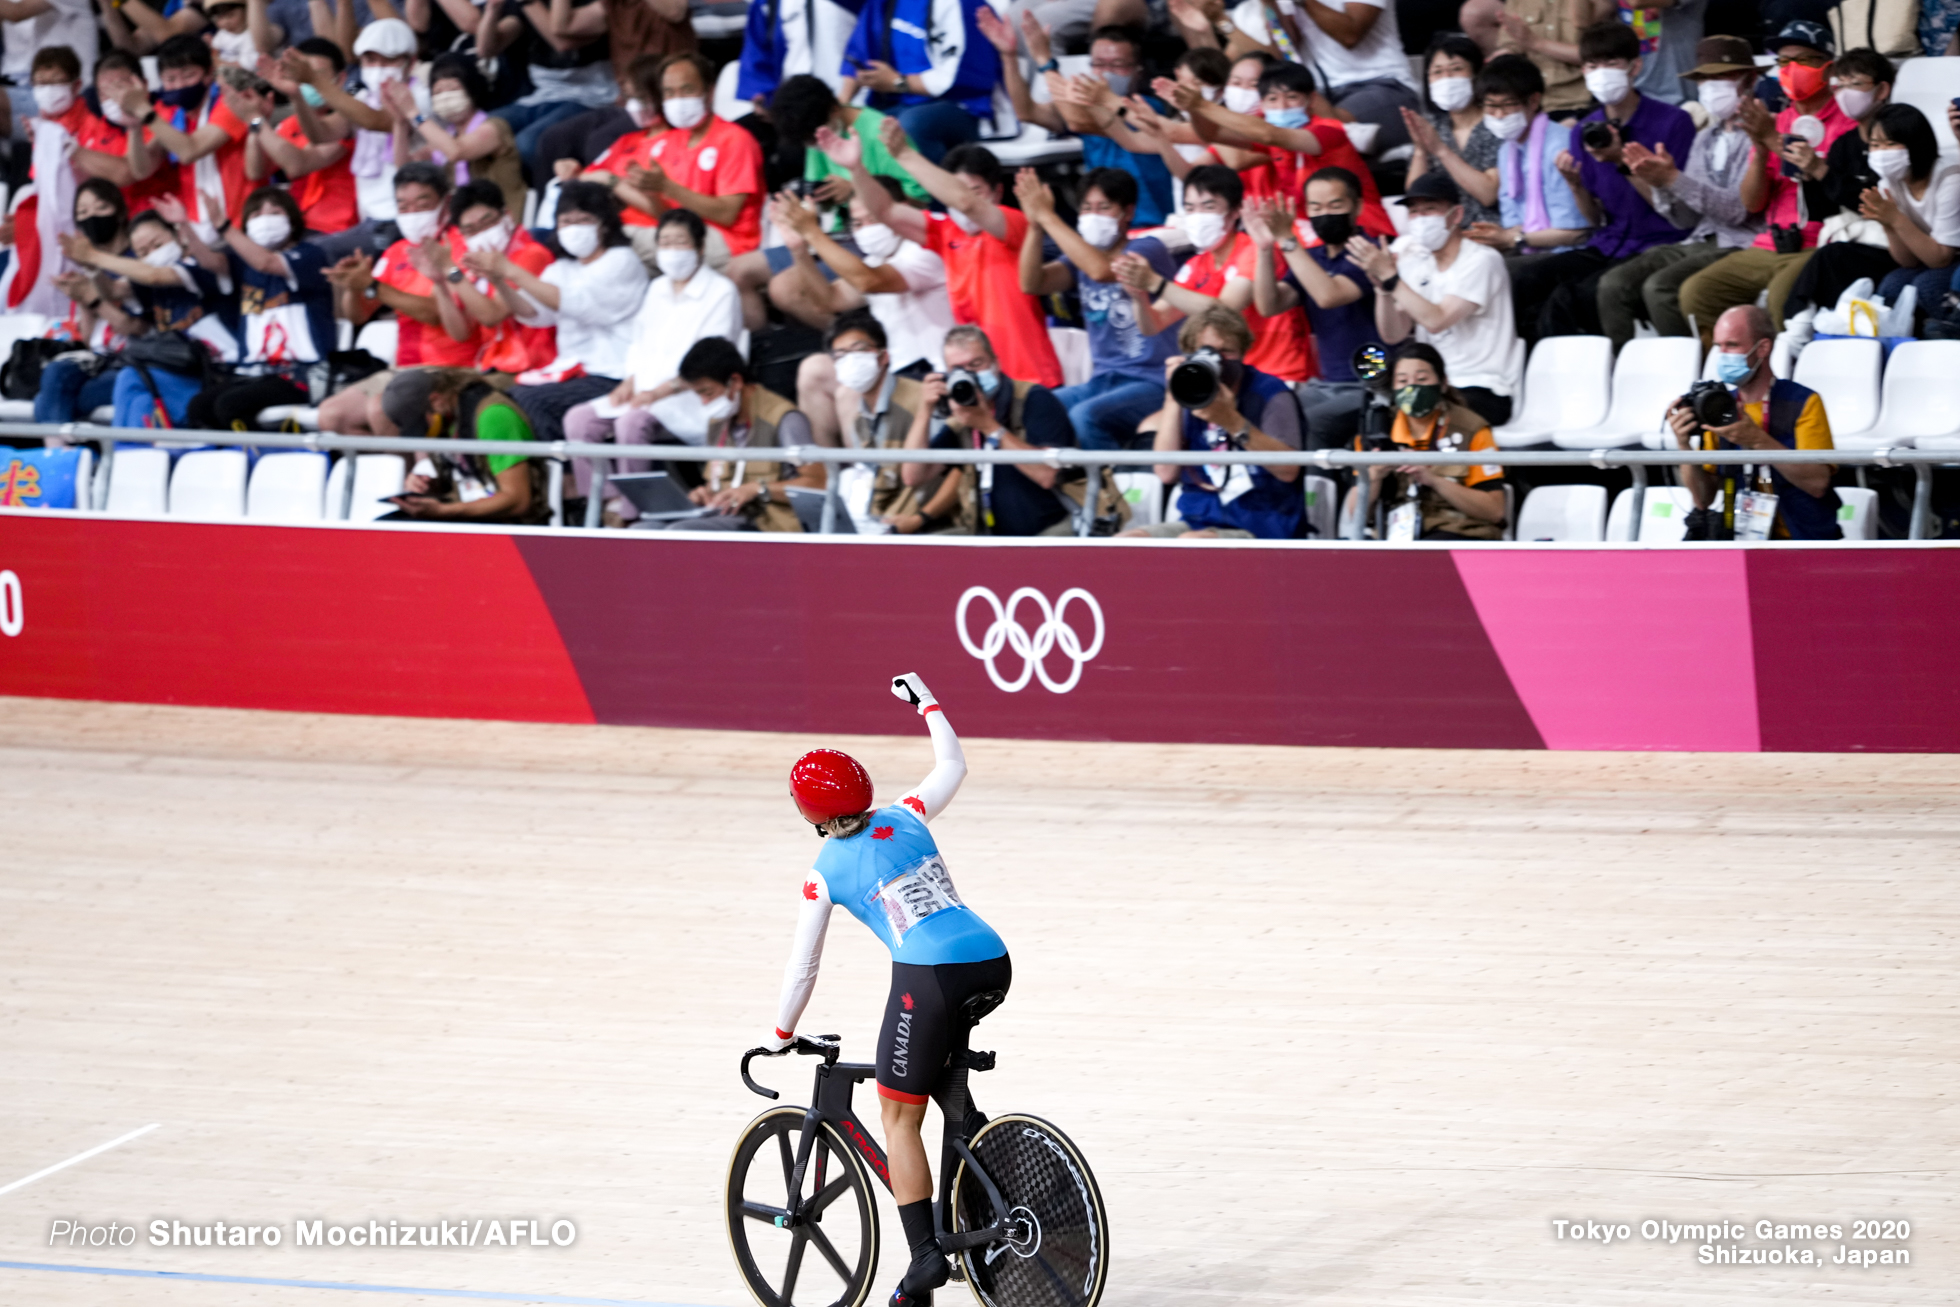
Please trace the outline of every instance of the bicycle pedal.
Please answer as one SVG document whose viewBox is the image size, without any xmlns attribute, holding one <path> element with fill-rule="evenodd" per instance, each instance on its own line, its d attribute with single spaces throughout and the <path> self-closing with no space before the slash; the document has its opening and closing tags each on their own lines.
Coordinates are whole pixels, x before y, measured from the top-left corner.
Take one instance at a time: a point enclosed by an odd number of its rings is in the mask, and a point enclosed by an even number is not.
<svg viewBox="0 0 1960 1307">
<path fill-rule="evenodd" d="M 949 1283 L 965 1283 L 967 1279 L 963 1261 L 957 1257 L 952 1260 L 949 1278 Z"/>
</svg>

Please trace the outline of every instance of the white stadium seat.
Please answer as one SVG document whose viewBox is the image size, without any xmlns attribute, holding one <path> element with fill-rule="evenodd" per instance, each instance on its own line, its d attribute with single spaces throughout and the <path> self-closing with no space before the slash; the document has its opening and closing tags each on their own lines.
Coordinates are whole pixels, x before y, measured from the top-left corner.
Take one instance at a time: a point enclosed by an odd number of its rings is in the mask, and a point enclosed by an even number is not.
<svg viewBox="0 0 1960 1307">
<path fill-rule="evenodd" d="M 1934 127 L 1936 138 L 1944 144 L 1950 139 L 1945 127 L 1947 106 L 1952 99 L 1960 96 L 1960 57 L 1923 57 L 1905 60 L 1898 65 L 1897 79 L 1890 96 L 1890 102 L 1909 104 L 1920 110 Z"/>
<path fill-rule="evenodd" d="M 1163 508 L 1166 488 L 1153 469 L 1116 470 L 1105 469 L 1105 474 L 1111 476 L 1113 485 L 1129 506 L 1131 514 L 1129 526 L 1136 527 L 1160 524 L 1163 519 Z"/>
<path fill-rule="evenodd" d="M 260 422 L 270 429 L 277 430 L 282 429 L 289 423 L 302 430 L 318 431 L 318 408 L 306 405 L 282 405 L 265 408 L 260 414 Z"/>
<path fill-rule="evenodd" d="M 1611 340 L 1603 336 L 1560 336 L 1545 338 L 1532 350 L 1526 371 L 1523 403 L 1510 421 L 1493 432 L 1499 448 L 1514 448 L 1545 443 L 1556 432 L 1593 428 L 1606 417 L 1612 358 Z"/>
<path fill-rule="evenodd" d="M 393 368 L 396 362 L 399 324 L 395 319 L 371 319 L 356 335 L 355 347 L 366 350 Z"/>
<path fill-rule="evenodd" d="M 249 456 L 241 449 L 210 450 L 191 450 L 179 456 L 171 475 L 168 512 L 171 516 L 211 520 L 240 519 L 245 513 Z"/>
<path fill-rule="evenodd" d="M 1685 487 L 1649 486 L 1645 492 L 1644 507 L 1638 539 L 1643 542 L 1678 542 L 1685 533 L 1686 517 L 1693 507 L 1691 495 Z M 1628 526 L 1633 490 L 1622 491 L 1615 499 L 1607 525 L 1606 539 L 1610 541 L 1629 540 Z M 1718 514 L 1721 510 L 1723 499 L 1719 490 L 1711 506 Z"/>
<path fill-rule="evenodd" d="M 1608 497 L 1603 486 L 1589 484 L 1541 486 L 1531 491 L 1518 515 L 1514 539 L 1521 541 L 1600 541 L 1604 539 Z"/>
<path fill-rule="evenodd" d="M 1850 441 L 1862 444 L 1862 435 L 1878 418 L 1883 349 L 1877 339 L 1832 339 L 1812 341 L 1797 358 L 1794 380 L 1817 392 L 1823 401 L 1835 443 Z"/>
<path fill-rule="evenodd" d="M 1837 492 L 1842 502 L 1836 515 L 1845 540 L 1874 540 L 1878 538 L 1877 492 L 1871 489 L 1855 487 L 1840 487 Z"/>
<path fill-rule="evenodd" d="M 1335 539 L 1338 487 L 1331 478 L 1315 474 L 1302 476 L 1303 488 L 1306 499 L 1306 517 L 1314 531 L 1310 538 L 1322 540 Z"/>
<path fill-rule="evenodd" d="M 1697 337 L 1654 337 L 1630 341 L 1621 351 L 1614 368 L 1611 407 L 1602 422 L 1590 428 L 1556 431 L 1551 439 L 1559 448 L 1580 450 L 1634 446 L 1658 437 L 1667 408 L 1692 386 L 1700 361 Z"/>
<path fill-rule="evenodd" d="M 295 522 L 319 521 L 323 516 L 324 492 L 328 461 L 328 455 L 307 451 L 265 453 L 251 472 L 247 491 L 246 516 L 255 519 Z"/>
<path fill-rule="evenodd" d="M 350 513 L 346 521 L 368 522 L 394 511 L 394 506 L 383 501 L 400 493 L 405 483 L 406 467 L 403 457 L 396 454 L 362 454 L 358 456 Z M 326 482 L 324 502 L 324 517 L 329 520 L 342 520 L 341 508 L 348 458 L 344 456 L 335 461 Z"/>
<path fill-rule="evenodd" d="M 118 515 L 163 515 L 167 509 L 171 458 L 168 450 L 151 447 L 115 449 L 111 462 L 106 511 Z"/>
<path fill-rule="evenodd" d="M 1960 406 L 1936 401 L 1935 396 L 1951 393 L 1954 380 L 1960 377 L 1960 341 L 1926 340 L 1903 342 L 1894 349 L 1885 364 L 1880 411 L 1876 423 L 1863 432 L 1838 433 L 1835 409 L 1827 408 L 1832 419 L 1834 442 L 1838 447 L 1868 449 L 1912 446 L 1923 437 L 1960 435 Z"/>
</svg>

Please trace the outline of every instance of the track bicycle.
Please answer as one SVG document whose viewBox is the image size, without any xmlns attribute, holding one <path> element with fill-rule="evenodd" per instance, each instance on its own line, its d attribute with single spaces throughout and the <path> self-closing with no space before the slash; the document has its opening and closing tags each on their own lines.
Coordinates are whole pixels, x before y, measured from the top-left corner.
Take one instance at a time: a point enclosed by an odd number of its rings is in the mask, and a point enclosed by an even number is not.
<svg viewBox="0 0 1960 1307">
<path fill-rule="evenodd" d="M 873 1065 L 842 1063 L 839 1036 L 798 1037 L 787 1050 L 751 1049 L 741 1059 L 741 1079 L 750 1090 L 772 1100 L 780 1096 L 750 1078 L 751 1060 L 791 1052 L 823 1058 L 815 1070 L 810 1107 L 782 1106 L 766 1110 L 742 1131 L 729 1165 L 725 1212 L 732 1250 L 752 1295 L 762 1307 L 861 1307 L 870 1295 L 882 1241 L 870 1175 L 890 1189 L 885 1153 L 852 1109 L 854 1087 L 876 1075 Z M 972 1104 L 967 1075 L 994 1067 L 995 1053 L 970 1051 L 958 1036 L 946 1070 L 932 1094 L 945 1118 L 933 1222 L 941 1251 L 953 1258 L 953 1280 L 965 1280 L 984 1307 L 1096 1307 L 1105 1286 L 1109 1256 L 1107 1225 L 1100 1191 L 1078 1148 L 1054 1125 L 1031 1115 L 1013 1114 L 990 1120 Z M 989 993 L 969 1002 L 960 1026 L 968 1027 L 1000 1000 Z"/>
</svg>

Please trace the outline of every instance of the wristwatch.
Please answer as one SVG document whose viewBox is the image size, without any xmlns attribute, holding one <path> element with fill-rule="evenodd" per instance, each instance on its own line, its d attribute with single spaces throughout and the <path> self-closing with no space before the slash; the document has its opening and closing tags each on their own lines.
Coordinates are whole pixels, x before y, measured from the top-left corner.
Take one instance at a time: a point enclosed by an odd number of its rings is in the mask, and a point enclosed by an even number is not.
<svg viewBox="0 0 1960 1307">
<path fill-rule="evenodd" d="M 412 118 L 413 125 L 419 127 L 426 124 L 428 120 L 428 115 L 419 113 Z"/>
<path fill-rule="evenodd" d="M 1297 252 L 1300 248 L 1299 240 L 1293 237 L 1287 237 L 1278 242 L 1278 248 L 1285 253 Z"/>
<path fill-rule="evenodd" d="M 256 133 L 262 128 L 265 120 L 261 117 L 255 117 L 249 121 L 248 127 L 250 131 Z"/>
<path fill-rule="evenodd" d="M 1059 60 L 1051 54 L 1051 57 L 1044 63 L 1035 66 L 1035 73 L 1042 74 L 1057 71 L 1059 67 Z"/>
<path fill-rule="evenodd" d="M 768 484 L 765 482 L 758 485 L 757 502 L 761 504 L 769 504 L 771 501 L 771 494 Z"/>
<path fill-rule="evenodd" d="M 1400 281 L 1399 272 L 1392 274 L 1381 282 L 1381 291 L 1391 293 L 1398 287 Z"/>
<path fill-rule="evenodd" d="M 448 283 L 454 285 L 460 285 L 465 279 L 463 271 L 459 268 L 452 267 L 446 274 L 445 278 Z"/>
</svg>

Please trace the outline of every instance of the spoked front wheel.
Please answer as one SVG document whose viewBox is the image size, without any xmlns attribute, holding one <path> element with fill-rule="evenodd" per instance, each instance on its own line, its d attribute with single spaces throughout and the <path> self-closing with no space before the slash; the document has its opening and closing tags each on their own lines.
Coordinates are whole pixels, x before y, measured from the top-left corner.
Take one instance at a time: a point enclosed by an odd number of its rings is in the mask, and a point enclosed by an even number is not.
<svg viewBox="0 0 1960 1307">
<path fill-rule="evenodd" d="M 878 1229 L 870 1181 L 861 1162 L 826 1123 L 820 1126 L 799 1193 L 790 1192 L 796 1153 L 806 1118 L 803 1108 L 783 1107 L 763 1113 L 745 1129 L 730 1160 L 726 1191 L 726 1217 L 732 1250 L 749 1289 L 761 1307 L 863 1307 L 878 1263 Z"/>
<path fill-rule="evenodd" d="M 1093 1175 L 1074 1144 L 1053 1125 L 1036 1117 L 1016 1114 L 992 1120 L 970 1142 L 971 1151 L 994 1182 L 1010 1211 L 1004 1240 L 960 1254 L 972 1289 L 986 1307 L 1096 1307 L 1106 1282 L 1110 1246 L 1102 1200 Z M 995 1222 L 994 1208 L 982 1184 L 962 1159 L 954 1183 L 955 1229 L 963 1231 L 987 1228 Z"/>
</svg>

